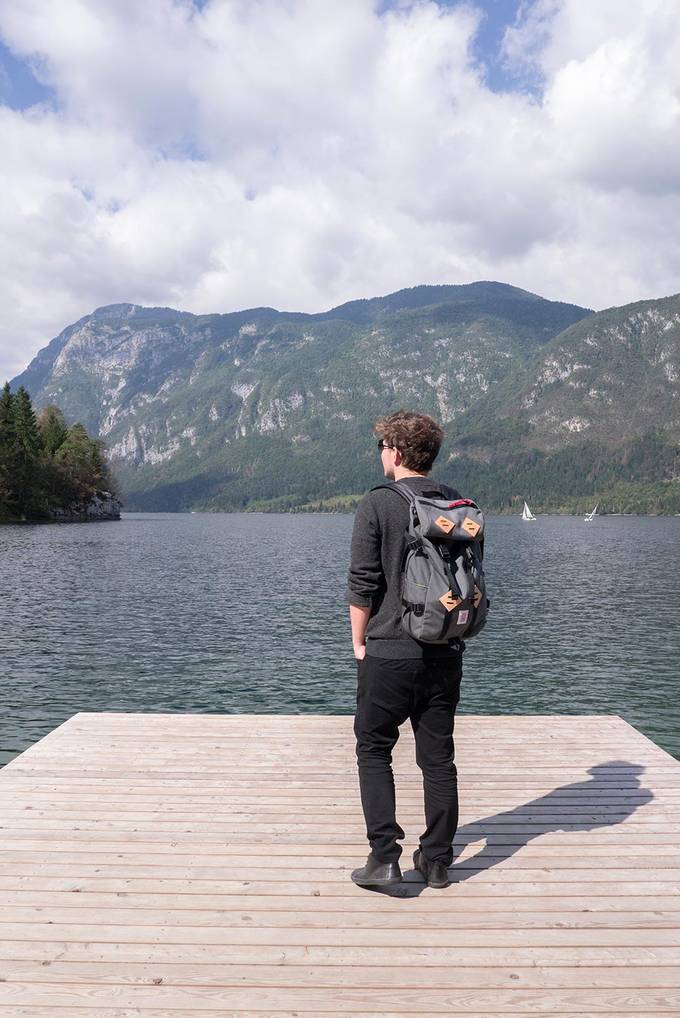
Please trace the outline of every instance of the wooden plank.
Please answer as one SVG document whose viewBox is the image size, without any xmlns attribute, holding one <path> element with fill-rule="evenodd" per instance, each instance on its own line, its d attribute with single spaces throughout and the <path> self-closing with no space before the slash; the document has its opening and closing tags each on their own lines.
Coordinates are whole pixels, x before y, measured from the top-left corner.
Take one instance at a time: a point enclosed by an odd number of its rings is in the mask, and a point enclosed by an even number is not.
<svg viewBox="0 0 680 1018">
<path fill-rule="evenodd" d="M 203 881 L 217 887 L 217 881 L 232 880 L 257 882 L 264 886 L 273 883 L 298 880 L 311 872 L 323 883 L 345 883 L 352 865 L 350 859 L 317 859 L 315 866 L 303 866 L 296 860 L 267 866 L 266 875 L 247 855 L 223 864 L 184 863 L 179 860 L 168 862 L 162 857 L 140 863 L 116 856 L 98 860 L 94 857 L 86 857 L 75 860 L 70 856 L 62 861 L 43 862 L 41 858 L 19 858 L 13 861 L 0 861 L 0 880 L 8 890 L 20 880 L 38 878 L 131 880 L 148 877 L 158 880 L 189 880 L 198 888 Z M 589 891 L 592 885 L 603 882 L 612 883 L 632 882 L 637 887 L 648 887 L 650 882 L 680 883 L 680 868 L 677 857 L 668 857 L 659 865 L 640 874 L 640 868 L 601 870 L 591 860 L 588 869 L 584 866 L 567 869 L 554 865 L 531 869 L 512 860 L 502 866 L 473 860 L 456 863 L 450 867 L 449 876 L 452 881 L 474 880 L 475 886 L 498 883 L 511 884 L 521 881 L 546 883 L 559 881 L 561 885 L 576 884 Z M 402 869 L 404 882 L 417 881 L 418 877 L 407 859 Z"/>
<path fill-rule="evenodd" d="M 242 824 L 256 831 L 259 825 L 269 825 L 271 829 L 290 828 L 291 809 L 234 805 L 232 809 L 179 808 L 157 803 L 155 808 L 127 808 L 105 807 L 100 804 L 56 804 L 56 808 L 42 808 L 40 804 L 29 806 L 0 807 L 3 820 L 17 820 L 17 826 L 26 829 L 26 825 L 52 827 L 52 822 L 85 821 L 96 823 L 122 822 L 132 824 L 139 830 L 141 824 L 157 830 L 170 830 L 171 823 L 185 830 L 188 822 L 199 829 L 220 830 Z M 485 815 L 486 811 L 461 810 L 459 820 L 461 827 L 474 824 L 496 829 L 504 829 L 521 825 L 528 829 L 538 823 L 563 829 L 630 824 L 633 813 L 636 825 L 666 828 L 666 821 L 677 818 L 678 810 L 631 806 L 627 809 L 591 805 L 578 808 L 521 808 Z M 328 810 L 320 807 L 294 808 L 296 828 L 327 829 Z M 341 830 L 363 826 L 364 820 L 361 811 L 338 808 L 334 813 L 334 829 Z M 423 807 L 405 807 L 400 802 L 399 815 L 401 823 L 423 825 Z"/>
<path fill-rule="evenodd" d="M 311 868 L 294 860 L 284 865 L 272 866 L 268 863 L 266 874 L 245 855 L 237 862 L 220 866 L 187 865 L 183 863 L 168 865 L 163 861 L 136 865 L 116 858 L 112 861 L 82 861 L 48 862 L 20 859 L 10 863 L 0 860 L 0 888 L 7 889 L 50 887 L 54 889 L 69 889 L 69 883 L 86 890 L 85 880 L 92 883 L 92 888 L 104 890 L 125 890 L 124 884 L 133 890 L 158 888 L 165 889 L 173 882 L 181 893 L 181 885 L 186 885 L 186 889 L 198 888 L 207 883 L 217 891 L 222 883 L 228 891 L 234 885 L 253 882 L 265 887 L 272 883 L 299 882 Z M 650 890 L 650 885 L 663 883 L 664 893 L 671 887 L 680 888 L 680 859 L 670 856 L 666 867 L 645 868 L 641 875 L 640 868 L 595 870 L 591 859 L 589 868 L 566 869 L 558 866 L 530 869 L 511 864 L 493 867 L 480 864 L 456 864 L 449 868 L 450 880 L 474 880 L 474 886 L 505 887 L 539 883 L 550 894 L 549 885 L 554 882 L 564 889 L 567 884 L 587 885 L 588 893 L 596 894 L 600 884 L 610 888 L 613 883 L 620 891 L 626 883 L 646 891 Z M 345 884 L 351 867 L 346 860 L 331 866 L 327 860 L 316 860 L 318 865 L 314 867 L 314 884 Z M 418 882 L 418 874 L 402 866 L 404 882 Z M 152 887 L 140 888 L 140 880 L 150 878 Z M 111 887 L 103 887 L 103 880 L 111 882 Z"/>
<path fill-rule="evenodd" d="M 246 986 L 289 988 L 321 987 L 341 989 L 348 984 L 346 962 L 315 964 L 303 960 L 297 964 L 290 964 L 286 958 L 285 964 L 280 958 L 273 964 L 263 960 L 214 963 L 208 960 L 132 962 L 117 959 L 115 964 L 93 960 L 82 962 L 57 958 L 51 961 L 0 959 L 0 982 L 42 984 L 57 986 L 80 984 L 117 985 L 154 985 L 157 981 L 166 987 L 237 987 Z M 520 989 L 639 989 L 641 982 L 656 989 L 680 990 L 680 969 L 675 965 L 613 966 L 523 965 L 504 966 L 499 963 L 476 967 L 436 963 L 429 957 L 421 965 L 363 964 L 358 960 L 352 965 L 351 982 L 354 989 L 379 990 L 384 988 L 428 990 L 433 987 L 456 990 Z"/>
<path fill-rule="evenodd" d="M 215 780 L 203 779 L 198 786 L 195 782 L 154 780 L 140 783 L 105 776 L 87 784 L 71 779 L 50 777 L 40 785 L 40 778 L 9 775 L 3 773 L 5 794 L 25 795 L 34 792 L 41 795 L 53 793 L 64 795 L 72 788 L 73 794 L 94 794 L 99 788 L 105 796 L 152 796 L 158 799 L 183 801 L 196 795 L 198 801 L 212 798 L 239 799 L 256 802 L 273 798 L 284 801 L 335 801 L 339 798 L 355 802 L 358 780 L 321 784 L 295 779 L 288 783 L 268 781 L 258 782 L 256 793 L 246 779 Z M 567 785 L 556 788 L 553 784 L 531 785 L 499 782 L 492 792 L 493 783 L 486 780 L 476 779 L 473 787 L 479 790 L 474 794 L 470 793 L 470 774 L 459 770 L 459 784 L 462 778 L 461 800 L 467 802 L 493 803 L 503 801 L 513 805 L 522 800 L 532 800 L 547 795 L 554 796 L 556 801 L 589 801 L 593 799 L 648 799 L 648 792 L 637 783 L 591 783 L 587 787 Z M 653 795 L 656 800 L 676 803 L 680 798 L 680 784 L 660 786 L 655 784 Z M 399 786 L 399 800 L 415 802 L 422 801 L 422 779 L 418 782 L 411 780 L 406 787 Z"/>
<path fill-rule="evenodd" d="M 94 1008 L 75 1010 L 73 1006 L 65 1007 L 56 1006 L 42 1007 L 38 1005 L 5 1007 L 0 1005 L 0 1018 L 72 1018 L 76 1015 L 85 1013 L 95 1015 L 99 1018 L 136 1018 L 147 1013 L 155 1018 L 193 1018 L 197 1013 L 195 1009 L 155 1007 L 151 1010 L 141 1010 L 137 1007 L 130 1009 L 116 1006 L 112 1008 L 98 1005 Z M 221 1018 L 243 1018 L 243 1014 L 256 1014 L 258 1018 L 301 1018 L 310 1012 L 298 1010 L 280 1010 L 272 1011 L 265 1009 L 245 1011 L 241 1009 L 236 1011 L 222 1007 L 211 1008 L 203 1007 L 200 1013 L 204 1015 L 215 1015 Z M 609 1018 L 655 1018 L 669 1013 L 656 1010 L 632 1011 L 613 1011 L 608 1009 L 606 1013 Z M 321 1011 L 317 1010 L 310 1014 L 332 1014 L 335 1018 L 376 1018 L 376 1011 Z M 594 1012 L 588 1009 L 577 1012 L 560 1010 L 560 1018 L 601 1018 L 603 1011 Z M 514 1018 L 532 1018 L 537 1012 L 533 1009 L 512 1011 Z M 410 1012 L 420 1018 L 441 1018 L 442 1012 L 425 1012 L 420 1010 Z M 403 1012 L 380 1010 L 379 1018 L 403 1018 Z M 490 1012 L 483 1013 L 466 1011 L 466 1018 L 488 1018 Z"/>
<path fill-rule="evenodd" d="M 189 965 L 198 970 L 203 966 L 265 965 L 292 968 L 305 967 L 345 967 L 417 969 L 428 979 L 430 968 L 444 968 L 469 972 L 473 968 L 478 974 L 472 984 L 477 985 L 493 973 L 478 972 L 480 968 L 515 967 L 535 969 L 552 968 L 559 975 L 618 979 L 617 967 L 631 969 L 630 981 L 640 974 L 635 969 L 664 968 L 671 967 L 673 979 L 680 978 L 680 947 L 544 947 L 435 947 L 373 946 L 370 953 L 355 945 L 310 945 L 242 944 L 224 945 L 75 943 L 63 941 L 41 942 L 0 941 L 0 962 L 20 962 L 24 968 L 2 967 L 3 976 L 26 971 L 26 963 L 38 962 L 55 974 L 55 961 L 61 965 L 81 963 L 106 965 L 105 974 L 115 975 L 117 963 L 140 965 L 172 965 L 166 982 L 177 981 L 178 970 L 174 966 Z M 195 979 L 178 981 L 201 981 L 197 971 Z"/>
<path fill-rule="evenodd" d="M 279 832 L 272 834 L 233 832 L 227 835 L 211 832 L 198 833 L 190 830 L 166 832 L 135 830 L 105 830 L 95 827 L 82 831 L 75 826 L 56 831 L 48 829 L 5 829 L 2 833 L 3 848 L 30 840 L 44 842 L 46 851 L 54 841 L 71 838 L 75 850 L 84 846 L 102 847 L 148 845 L 161 852 L 165 845 L 170 852 L 179 846 L 181 851 L 203 851 L 210 853 L 223 849 L 227 843 L 233 848 L 246 846 L 262 855 L 277 853 L 288 855 L 329 854 L 342 850 L 350 852 L 356 860 L 367 853 L 366 836 L 344 834 L 331 844 L 328 839 L 330 831 L 315 835 L 308 832 Z M 559 847 L 577 853 L 593 845 L 606 846 L 609 854 L 617 853 L 621 847 L 634 846 L 638 850 L 654 845 L 667 851 L 680 849 L 680 838 L 677 834 L 626 832 L 614 827 L 613 831 L 598 829 L 580 832 L 546 832 L 500 833 L 488 832 L 492 837 L 492 848 L 506 854 L 525 849 L 528 840 L 540 838 L 540 847 Z M 456 836 L 453 852 L 463 847 L 478 846 L 480 852 L 487 835 L 482 831 Z M 409 832 L 410 845 L 420 832 L 415 828 Z"/>
<path fill-rule="evenodd" d="M 165 749 L 151 745 L 145 754 L 125 746 L 100 751 L 97 762 L 117 767 L 150 763 L 155 766 L 179 763 L 191 768 L 198 757 L 217 768 L 238 760 L 242 750 L 248 751 L 250 767 L 273 768 L 278 760 L 287 768 L 312 766 L 321 751 L 332 770 L 353 762 L 345 744 L 327 746 L 321 739 L 318 744 L 305 747 L 281 746 L 274 740 L 268 740 L 259 749 L 256 744 L 249 749 L 243 744 L 187 747 L 174 753 L 170 741 Z M 635 756 L 635 769 L 629 764 L 606 760 L 606 750 L 593 747 L 593 754 L 599 752 L 600 760 L 595 760 L 587 752 L 569 753 L 574 759 L 567 764 L 563 756 L 569 744 L 556 745 L 551 752 L 542 753 L 525 751 L 508 745 L 505 755 L 479 744 L 466 753 L 463 741 L 456 738 L 456 747 L 470 769 L 485 769 L 501 762 L 513 772 L 521 772 L 527 764 L 534 764 L 542 770 L 564 771 L 572 766 L 586 770 L 590 766 L 601 768 L 603 775 L 641 774 L 643 766 L 658 772 L 672 770 L 671 762 L 661 761 L 648 751 L 641 751 L 639 747 L 631 746 L 624 749 L 626 755 Z M 52 746 L 50 754 L 28 754 L 13 770 L 24 770 L 45 762 L 70 766 L 78 763 L 78 755 L 69 752 L 69 747 Z M 406 766 L 416 751 L 413 742 L 402 737 L 394 748 L 396 766 Z M 90 750 L 96 751 L 94 743 Z"/>
<path fill-rule="evenodd" d="M 72 1018 L 76 1015 L 85 1013 L 95 1015 L 99 1018 L 139 1018 L 140 1014 L 147 1013 L 155 1018 L 193 1018 L 197 1013 L 195 1009 L 155 1007 L 151 1010 L 141 1010 L 137 1007 L 130 1009 L 116 1006 L 112 1008 L 98 1005 L 94 1008 L 76 1010 L 71 1006 L 66 1008 L 58 1006 L 42 1007 L 37 1005 L 14 1007 L 0 1006 L 0 1018 Z M 272 1011 L 265 1009 L 247 1011 L 205 1007 L 199 1012 L 203 1015 L 215 1015 L 221 1018 L 243 1018 L 243 1014 L 256 1014 L 258 1018 L 301 1018 L 310 1012 L 298 1010 L 280 1010 Z M 609 1018 L 651 1018 L 669 1014 L 656 1010 L 615 1012 L 608 1009 L 606 1013 Z M 560 1018 L 601 1018 L 603 1011 L 594 1012 L 588 1009 L 577 1012 L 560 1010 Z M 334 1010 L 332 1014 L 337 1018 L 376 1018 L 376 1012 L 354 1010 L 350 1012 Z M 532 1018 L 537 1012 L 533 1009 L 512 1011 L 514 1018 Z M 420 1010 L 410 1012 L 420 1018 L 441 1018 L 442 1012 L 425 1012 Z M 403 1018 L 403 1012 L 380 1010 L 379 1018 Z M 466 1011 L 466 1018 L 488 1018 L 490 1012 L 483 1013 Z M 311 1014 L 329 1014 L 332 1012 L 317 1010 Z"/>
<path fill-rule="evenodd" d="M 3 817 L 22 817 L 28 810 L 33 818 L 57 814 L 64 818 L 75 812 L 82 811 L 92 814 L 153 817 L 177 814 L 200 817 L 209 812 L 211 817 L 232 817 L 236 814 L 246 815 L 290 816 L 290 806 L 295 805 L 296 816 L 327 817 L 327 810 L 332 807 L 334 819 L 353 818 L 361 814 L 361 807 L 349 802 L 281 802 L 277 799 L 238 802 L 226 797 L 206 802 L 194 798 L 189 802 L 170 802 L 164 798 L 126 799 L 110 800 L 103 796 L 97 799 L 63 796 L 45 801 L 32 794 L 30 805 L 24 796 L 0 797 L 0 808 Z M 636 818 L 654 816 L 665 819 L 667 814 L 677 813 L 677 804 L 663 804 L 643 797 L 636 802 L 587 802 L 575 801 L 519 804 L 514 806 L 495 804 L 499 816 L 523 817 L 557 815 L 561 817 L 590 817 L 594 814 L 610 817 L 627 817 L 634 813 Z M 488 807 L 474 806 L 467 800 L 461 804 L 461 817 L 473 818 L 487 813 Z M 405 801 L 400 795 L 399 808 L 406 814 L 422 816 L 423 802 Z"/>
<path fill-rule="evenodd" d="M 191 830 L 166 832 L 135 830 L 106 830 L 93 825 L 92 829 L 82 830 L 75 826 L 56 831 L 48 829 L 6 829 L 2 831 L 3 848 L 28 840 L 45 843 L 46 850 L 52 843 L 66 838 L 72 841 L 75 850 L 84 846 L 123 846 L 148 845 L 161 852 L 165 845 L 169 851 L 181 846 L 181 851 L 219 851 L 227 845 L 235 847 L 251 846 L 253 851 L 266 856 L 269 852 L 285 854 L 328 854 L 343 850 L 356 857 L 367 852 L 365 836 L 344 834 L 332 843 L 328 841 L 330 831 L 319 834 L 297 831 L 264 835 L 257 832 L 233 832 L 228 835 L 212 832 L 197 833 Z M 540 847 L 560 847 L 576 853 L 591 846 L 606 846 L 609 853 L 622 847 L 633 846 L 638 850 L 648 846 L 663 847 L 666 851 L 680 849 L 680 836 L 676 833 L 643 833 L 614 827 L 610 830 L 596 829 L 591 831 L 559 832 L 522 831 L 518 833 L 486 832 L 492 839 L 492 847 L 509 855 L 513 846 L 524 849 L 528 841 L 540 838 Z M 474 845 L 480 847 L 486 838 L 485 831 L 457 834 L 454 844 L 454 851 Z M 414 829 L 408 837 L 414 837 L 420 832 Z"/>
<path fill-rule="evenodd" d="M 362 908 L 353 900 L 353 907 L 337 907 L 338 903 L 311 897 L 302 903 L 299 899 L 280 907 L 264 908 L 250 895 L 245 905 L 210 909 L 186 909 L 170 905 L 165 908 L 141 907 L 133 901 L 114 907 L 107 903 L 88 907 L 51 904 L 6 905 L 3 910 L 3 922 L 46 922 L 50 924 L 62 923 L 138 925 L 148 927 L 177 926 L 275 926 L 283 928 L 344 926 L 350 924 L 363 928 L 384 927 L 394 922 L 394 914 L 398 915 L 401 928 L 464 929 L 473 928 L 494 930 L 512 924 L 518 928 L 559 927 L 588 928 L 613 927 L 680 928 L 680 910 L 666 910 L 654 898 L 627 903 L 623 900 L 612 906 L 591 902 L 589 907 L 582 904 L 570 909 L 562 903 L 512 901 L 503 909 L 488 899 L 483 903 L 472 899 L 453 909 L 451 901 L 427 897 L 428 908 L 414 906 L 421 898 L 381 895 L 380 909 L 368 903 Z M 382 899 L 396 902 L 392 907 L 385 907 Z M 408 900 L 408 914 L 403 906 Z"/>
<path fill-rule="evenodd" d="M 41 876 L 37 874 L 9 877 L 0 874 L 0 889 L 5 905 L 39 902 L 71 904 L 71 900 L 58 896 L 78 894 L 78 904 L 82 906 L 110 902 L 114 908 L 120 896 L 146 907 L 162 906 L 171 898 L 177 908 L 232 907 L 234 899 L 248 889 L 249 900 L 267 899 L 267 904 L 289 897 L 303 898 L 310 895 L 345 900 L 348 893 L 346 872 L 343 879 L 325 879 L 319 870 L 313 879 L 295 878 L 290 873 L 287 880 L 269 881 L 256 874 L 252 878 L 196 880 L 190 878 L 134 877 Z M 542 902 L 557 898 L 566 908 L 587 901 L 597 905 L 626 896 L 628 904 L 641 898 L 668 898 L 668 907 L 680 912 L 680 883 L 677 879 L 599 880 L 566 882 L 562 880 L 525 880 L 513 872 L 506 878 L 468 879 L 468 875 L 459 878 L 453 869 L 450 874 L 457 902 L 494 897 L 499 908 L 506 907 L 502 899 L 522 900 L 540 896 Z M 415 874 L 404 882 L 406 891 L 416 893 L 424 886 Z M 453 897 L 453 890 L 449 889 L 446 894 Z"/>
<path fill-rule="evenodd" d="M 462 804 L 470 808 L 475 805 L 507 809 L 555 804 L 623 803 L 652 802 L 661 807 L 676 808 L 680 795 L 680 786 L 668 785 L 651 793 L 649 788 L 619 783 L 594 787 L 584 783 L 548 788 L 526 788 L 509 784 L 494 796 L 480 794 L 469 800 L 463 791 L 469 777 L 459 771 L 459 784 L 463 781 Z M 358 790 L 358 781 L 346 779 L 341 782 L 304 781 L 299 775 L 286 781 L 259 780 L 259 776 L 247 771 L 238 780 L 225 778 L 214 783 L 207 782 L 197 801 L 216 798 L 225 801 L 249 799 L 253 804 L 273 799 L 295 802 L 332 800 L 331 806 L 353 798 Z M 102 793 L 112 798 L 126 794 L 124 788 L 128 787 L 134 804 L 134 796 L 149 796 L 152 777 L 139 784 L 132 780 L 126 787 L 124 781 L 114 783 L 102 778 Z M 185 803 L 188 796 L 193 799 L 190 783 L 179 783 L 174 790 L 161 785 L 155 793 L 162 801 Z M 422 797 L 422 779 L 399 782 L 399 800 L 416 805 Z M 17 797 L 25 796 L 32 789 L 18 785 L 12 790 Z M 94 788 L 74 789 L 71 795 L 92 796 Z M 64 781 L 62 787 L 54 790 L 54 795 L 65 796 L 71 782 Z M 257 786 L 257 795 L 248 797 L 247 789 Z M 38 794 L 49 794 L 49 790 L 35 789 Z M 399 772 L 395 770 L 395 777 L 399 780 Z"/>
<path fill-rule="evenodd" d="M 358 1010 L 319 1010 L 318 1005 L 312 1012 L 300 1009 L 272 1011 L 266 1008 L 250 1010 L 202 1006 L 200 1012 L 174 1007 L 154 1007 L 152 1011 L 147 1009 L 111 1007 L 88 1004 L 77 1011 L 74 1005 L 66 1008 L 58 1006 L 47 1009 L 37 1005 L 26 1005 L 6 1007 L 0 1005 L 0 1018 L 19 1018 L 45 1018 L 46 1014 L 67 1018 L 74 1018 L 74 1015 L 91 1014 L 103 1018 L 137 1018 L 142 1014 L 152 1014 L 154 1018 L 193 1018 L 198 1012 L 202 1015 L 215 1015 L 221 1018 L 241 1018 L 245 1014 L 255 1014 L 260 1018 L 301 1018 L 306 1015 L 332 1014 L 340 1018 L 376 1018 L 377 1013 L 382 1018 L 403 1018 L 404 1012 L 381 1009 L 379 1012 Z M 624 1012 L 607 1009 L 606 1014 L 612 1018 L 646 1018 L 667 1015 L 668 1011 L 649 1010 Z M 560 1010 L 559 1014 L 565 1018 L 599 1018 L 604 1012 L 587 1009 L 577 1012 Z M 452 1014 L 440 1011 L 410 1011 L 420 1018 L 441 1018 L 442 1013 Z M 537 1013 L 534 1004 L 531 1010 L 512 1010 L 512 1014 L 518 1018 L 529 1018 Z M 488 1018 L 489 1012 L 483 1013 L 465 1010 L 466 1018 Z"/>
<path fill-rule="evenodd" d="M 416 964 L 419 970 L 445 966 L 450 969 L 492 968 L 510 966 L 559 970 L 569 974 L 582 972 L 587 978 L 591 969 L 605 970 L 599 976 L 619 967 L 646 969 L 651 965 L 672 967 L 675 980 L 680 978 L 680 946 L 534 946 L 406 946 L 402 943 L 389 946 L 372 945 L 369 953 L 364 946 L 323 944 L 318 946 L 302 944 L 192 944 L 115 942 L 31 941 L 0 941 L 0 959 L 7 961 L 106 963 L 110 966 L 112 962 L 213 965 L 263 964 L 292 967 L 303 966 L 362 966 L 374 968 L 396 966 L 407 970 Z M 610 978 L 618 978 L 613 971 Z"/>
<path fill-rule="evenodd" d="M 463 930 L 465 947 L 496 949 L 504 947 L 633 947 L 643 958 L 649 948 L 680 946 L 680 925 L 651 927 L 615 924 L 571 926 L 565 923 L 528 925 L 510 924 L 473 926 L 462 924 L 448 926 L 404 926 L 404 920 L 392 920 L 384 926 L 357 926 L 353 917 L 350 925 L 340 923 L 288 926 L 243 921 L 239 924 L 209 926 L 153 926 L 117 924 L 53 922 L 2 922 L 3 942 L 22 944 L 48 943 L 55 937 L 68 943 L 116 945 L 122 949 L 130 944 L 203 945 L 209 947 L 221 945 L 328 946 L 399 947 L 407 944 L 413 947 L 460 948 Z"/>
<path fill-rule="evenodd" d="M 319 1014 L 343 1010 L 349 1013 L 365 1010 L 368 1001 L 373 1011 L 412 1014 L 425 1010 L 448 1014 L 508 1014 L 523 1010 L 536 1011 L 608 1012 L 612 1010 L 672 1013 L 680 1008 L 680 990 L 661 988 L 586 989 L 570 988 L 565 990 L 538 988 L 457 990 L 432 988 L 402 989 L 370 989 L 345 987 L 266 987 L 249 985 L 245 988 L 195 987 L 152 985 L 137 986 L 89 984 L 67 985 L 0 982 L 0 1006 L 53 1006 L 96 1009 L 102 1006 L 152 1009 L 162 1007 L 193 1008 L 197 1014 L 206 1010 L 229 1009 L 244 1012 L 263 1010 L 294 1010 Z"/>
<path fill-rule="evenodd" d="M 195 821 L 148 821 L 68 819 L 55 818 L 37 819 L 22 816 L 7 835 L 30 832 L 34 836 L 44 833 L 50 837 L 55 833 L 76 832 L 82 835 L 97 836 L 119 834 L 166 838 L 192 836 L 198 839 L 219 841 L 227 837 L 233 845 L 239 838 L 267 841 L 286 839 L 295 843 L 328 839 L 329 825 L 321 823 L 307 823 L 303 821 L 271 822 L 264 820 L 248 823 L 242 818 L 227 822 Z M 560 833 L 564 835 L 586 833 L 600 841 L 616 844 L 616 837 L 633 836 L 641 845 L 647 837 L 653 843 L 663 843 L 668 837 L 676 844 L 680 838 L 680 822 L 638 822 L 626 820 L 598 825 L 597 820 L 579 823 L 561 819 L 545 823 L 534 821 L 525 823 L 494 821 L 487 818 L 466 823 L 460 841 L 478 840 L 486 836 L 502 839 L 509 844 L 521 844 L 525 838 Z M 344 843 L 359 844 L 365 835 L 365 824 L 357 818 L 357 822 L 332 825 L 332 832 Z M 409 836 L 417 835 L 422 824 L 412 824 Z"/>
</svg>

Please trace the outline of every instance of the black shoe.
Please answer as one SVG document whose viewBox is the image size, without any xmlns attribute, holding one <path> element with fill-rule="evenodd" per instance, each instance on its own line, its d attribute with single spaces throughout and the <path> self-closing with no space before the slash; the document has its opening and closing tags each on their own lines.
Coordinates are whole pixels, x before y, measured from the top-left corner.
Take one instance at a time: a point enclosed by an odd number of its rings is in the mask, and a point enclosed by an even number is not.
<svg viewBox="0 0 680 1018">
<path fill-rule="evenodd" d="M 420 849 L 416 849 L 413 855 L 413 860 L 415 868 L 420 872 L 428 886 L 435 888 L 444 888 L 450 885 L 451 882 L 448 875 L 448 868 L 442 863 L 438 861 L 430 861 L 425 857 Z"/>
<path fill-rule="evenodd" d="M 371 855 L 369 855 L 365 866 L 352 871 L 351 878 L 356 885 L 363 886 L 387 886 L 400 883 L 402 879 L 401 869 L 398 862 L 381 863 Z"/>
</svg>

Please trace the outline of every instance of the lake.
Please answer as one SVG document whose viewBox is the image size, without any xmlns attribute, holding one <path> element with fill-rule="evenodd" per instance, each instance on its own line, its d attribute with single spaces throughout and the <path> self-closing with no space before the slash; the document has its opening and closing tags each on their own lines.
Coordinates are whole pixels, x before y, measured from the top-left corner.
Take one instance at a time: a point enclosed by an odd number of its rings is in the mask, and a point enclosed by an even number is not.
<svg viewBox="0 0 680 1018">
<path fill-rule="evenodd" d="M 344 595 L 353 516 L 317 514 L 128 514 L 119 522 L 0 528 L 0 763 L 4 763 L 77 711 L 114 711 L 241 713 L 354 713 L 356 674 Z M 680 648 L 680 518 L 600 517 L 588 524 L 580 518 L 543 516 L 535 524 L 507 516 L 489 517 L 485 553 L 491 612 L 487 628 L 467 646 L 460 713 L 509 714 L 613 713 L 621 716 L 680 759 L 680 708 L 677 701 Z"/>
</svg>

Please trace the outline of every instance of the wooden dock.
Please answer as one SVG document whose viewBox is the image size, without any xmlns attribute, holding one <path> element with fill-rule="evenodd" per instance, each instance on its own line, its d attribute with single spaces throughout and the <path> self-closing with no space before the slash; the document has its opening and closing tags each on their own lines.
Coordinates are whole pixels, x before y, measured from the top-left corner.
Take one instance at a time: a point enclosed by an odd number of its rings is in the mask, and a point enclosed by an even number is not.
<svg viewBox="0 0 680 1018">
<path fill-rule="evenodd" d="M 349 871 L 363 864 L 368 850 L 359 798 L 351 716 L 97 714 L 77 714 L 0 771 L 0 1018 L 188 1018 L 192 1016 L 408 1016 L 461 1015 L 646 1016 L 680 1014 L 680 763 L 616 716 L 459 716 L 455 726 L 461 797 L 461 823 L 449 889 L 427 889 L 412 868 L 411 855 L 424 826 L 421 776 L 415 764 L 412 732 L 405 725 L 394 758 L 399 819 L 406 832 L 402 862 L 404 884 L 381 892 L 355 887 Z"/>
</svg>

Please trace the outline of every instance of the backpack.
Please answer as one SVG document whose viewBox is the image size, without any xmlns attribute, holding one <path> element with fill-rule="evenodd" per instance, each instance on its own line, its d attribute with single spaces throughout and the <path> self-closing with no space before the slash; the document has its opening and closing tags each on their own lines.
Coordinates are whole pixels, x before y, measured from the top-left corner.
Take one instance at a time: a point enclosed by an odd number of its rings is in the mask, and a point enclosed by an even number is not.
<svg viewBox="0 0 680 1018">
<path fill-rule="evenodd" d="M 484 515 L 475 502 L 464 498 L 451 499 L 443 494 L 433 497 L 415 494 L 404 482 L 380 484 L 373 488 L 390 488 L 408 501 L 410 509 L 401 574 L 402 627 L 413 639 L 430 644 L 447 644 L 452 638 L 469 639 L 477 634 L 485 624 L 490 603 L 487 597 L 483 567 Z"/>
</svg>

